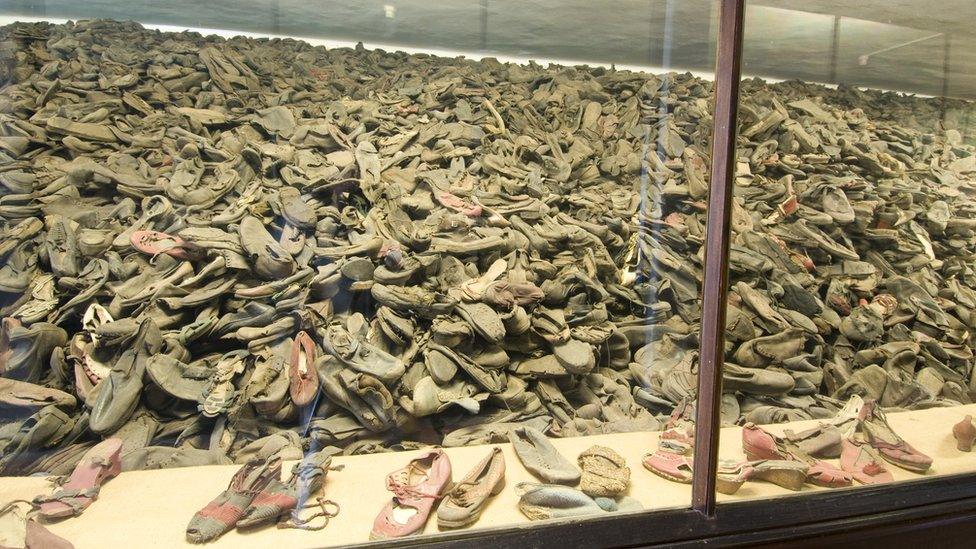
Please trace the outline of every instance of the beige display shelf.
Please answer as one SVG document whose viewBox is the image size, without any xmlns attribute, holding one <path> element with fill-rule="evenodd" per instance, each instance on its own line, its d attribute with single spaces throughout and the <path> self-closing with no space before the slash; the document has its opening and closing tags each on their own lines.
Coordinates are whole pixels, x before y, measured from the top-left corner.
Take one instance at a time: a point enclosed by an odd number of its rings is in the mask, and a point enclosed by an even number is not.
<svg viewBox="0 0 976 549">
<path fill-rule="evenodd" d="M 123 473 L 103 486 L 99 498 L 82 516 L 49 525 L 50 530 L 74 543 L 77 549 L 117 547 L 175 547 L 185 545 L 184 530 L 193 513 L 221 492 L 239 466 L 208 466 Z M 314 547 L 348 545 L 367 541 L 373 520 L 390 495 L 385 488 L 385 474 L 402 467 L 420 451 L 336 457 L 332 463 L 344 465 L 344 470 L 329 472 L 323 494 L 341 505 L 341 513 L 322 531 L 311 531 L 267 529 L 245 534 L 232 531 L 207 547 L 223 548 Z M 633 473 L 630 493 L 649 510 L 689 506 L 690 486 L 667 481 L 642 468 L 641 457 L 656 447 L 659 433 L 627 433 L 552 440 L 556 448 L 573 461 L 579 453 L 594 444 L 609 446 L 625 457 Z M 888 414 L 891 426 L 916 448 L 934 457 L 934 466 L 925 476 L 976 471 L 976 454 L 956 450 L 950 427 L 968 414 L 976 415 L 976 404 L 956 407 Z M 491 501 L 473 528 L 528 523 L 517 509 L 516 483 L 535 480 L 519 463 L 510 444 L 502 444 L 507 466 L 506 485 L 502 493 Z M 30 499 L 51 489 L 49 481 L 38 477 L 8 477 L 0 481 L 0 503 L 19 498 Z M 489 445 L 448 449 L 455 479 L 459 479 L 489 451 Z M 746 483 L 735 496 L 719 495 L 719 502 L 795 494 L 766 482 Z M 720 457 L 743 460 L 739 427 L 722 429 Z M 801 430 L 817 424 L 816 420 L 769 426 L 771 432 L 780 433 L 785 429 Z M 890 465 L 897 482 L 924 477 Z M 424 532 L 438 532 L 433 515 Z M 803 491 L 824 489 L 806 486 Z M 290 464 L 282 469 L 288 475 Z"/>
</svg>

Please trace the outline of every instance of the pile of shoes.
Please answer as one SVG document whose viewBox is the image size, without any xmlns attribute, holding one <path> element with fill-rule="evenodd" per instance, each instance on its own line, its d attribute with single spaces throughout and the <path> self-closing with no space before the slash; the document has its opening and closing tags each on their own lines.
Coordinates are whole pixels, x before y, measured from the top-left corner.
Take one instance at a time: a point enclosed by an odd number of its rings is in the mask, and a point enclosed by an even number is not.
<svg viewBox="0 0 976 549">
<path fill-rule="evenodd" d="M 654 75 L 597 68 L 521 65 L 351 49 L 326 50 L 300 41 L 150 32 L 133 22 L 81 21 L 63 25 L 17 24 L 0 29 L 0 38 L 14 53 L 0 100 L 0 374 L 10 390 L 0 392 L 0 474 L 68 471 L 100 437 L 123 440 L 122 469 L 299 458 L 309 446 L 354 453 L 506 441 L 513 427 L 533 427 L 557 437 L 658 429 L 677 403 L 693 398 L 696 382 L 711 85 L 689 74 Z M 971 402 L 976 275 L 971 267 L 976 249 L 976 153 L 959 130 L 929 131 L 866 115 L 857 102 L 879 99 L 874 95 L 794 83 L 771 85 L 745 85 L 733 215 L 724 420 L 763 423 L 831 416 L 851 394 L 875 398 L 881 406 L 912 408 Z M 886 95 L 879 111 L 907 110 L 922 100 Z"/>
</svg>

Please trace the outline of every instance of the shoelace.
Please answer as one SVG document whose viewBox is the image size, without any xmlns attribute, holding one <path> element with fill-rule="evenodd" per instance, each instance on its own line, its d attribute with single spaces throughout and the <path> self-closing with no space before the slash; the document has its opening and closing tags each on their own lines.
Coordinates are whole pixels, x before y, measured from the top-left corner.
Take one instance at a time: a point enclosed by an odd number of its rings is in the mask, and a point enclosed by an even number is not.
<svg viewBox="0 0 976 549">
<path fill-rule="evenodd" d="M 407 499 L 411 498 L 418 499 L 436 499 L 440 496 L 422 492 L 407 484 L 412 473 L 418 473 L 426 478 L 428 472 L 411 461 L 408 466 L 388 477 L 387 484 L 387 488 L 394 493 L 397 499 Z"/>
<path fill-rule="evenodd" d="M 295 509 L 286 518 L 282 518 L 275 526 L 280 529 L 297 529 L 309 531 L 316 531 L 324 529 L 328 524 L 330 520 L 339 514 L 340 510 L 339 504 L 331 500 L 319 497 L 312 503 L 304 505 L 301 509 Z M 301 511 L 306 509 L 318 507 L 319 511 L 306 518 L 300 516 Z M 323 524 L 311 526 L 311 522 L 318 518 L 324 518 Z M 330 511 L 330 506 L 335 509 Z"/>
<path fill-rule="evenodd" d="M 471 488 L 478 485 L 478 481 L 462 481 L 456 484 L 450 495 L 450 497 L 461 506 L 467 506 L 474 502 L 470 501 L 471 492 Z"/>
</svg>

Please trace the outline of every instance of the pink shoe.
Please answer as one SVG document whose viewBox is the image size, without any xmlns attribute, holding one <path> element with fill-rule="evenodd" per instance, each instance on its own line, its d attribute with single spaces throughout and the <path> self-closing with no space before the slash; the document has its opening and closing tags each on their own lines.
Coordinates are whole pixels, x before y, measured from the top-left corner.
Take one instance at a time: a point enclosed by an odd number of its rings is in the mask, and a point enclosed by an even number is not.
<svg viewBox="0 0 976 549">
<path fill-rule="evenodd" d="M 870 446 L 877 451 L 888 462 L 913 472 L 922 473 L 928 470 L 932 464 L 932 458 L 913 447 L 893 431 L 888 423 L 884 414 L 873 399 L 867 399 L 864 404 L 859 414 L 860 428 Z"/>
<path fill-rule="evenodd" d="M 749 461 L 764 460 L 776 460 L 799 461 L 809 466 L 807 479 L 809 483 L 827 487 L 843 487 L 852 485 L 852 476 L 827 462 L 813 458 L 803 451 L 794 443 L 774 436 L 752 423 L 747 423 L 742 430 L 743 449 Z"/>
<path fill-rule="evenodd" d="M 425 453 L 410 462 L 406 467 L 387 476 L 387 489 L 395 494 L 375 519 L 370 538 L 374 540 L 402 537 L 422 532 L 434 505 L 450 488 L 452 477 L 451 465 L 448 456 L 440 448 Z"/>
<path fill-rule="evenodd" d="M 299 331 L 292 344 L 291 354 L 289 364 L 289 376 L 290 380 L 289 393 L 294 403 L 299 406 L 304 406 L 313 401 L 319 390 L 319 380 L 317 372 L 313 366 L 316 358 L 315 349 L 315 343 L 305 331 Z"/>
<path fill-rule="evenodd" d="M 133 247 L 142 252 L 156 256 L 164 253 L 180 260 L 191 260 L 200 259 L 204 254 L 204 250 L 197 245 L 189 242 L 179 237 L 156 231 L 139 230 L 132 233 L 130 240 Z"/>
<path fill-rule="evenodd" d="M 39 515 L 44 519 L 48 520 L 80 515 L 97 497 L 102 484 L 112 478 L 118 475 L 121 470 L 121 461 L 120 454 L 122 446 L 122 440 L 118 438 L 109 438 L 91 448 L 82 458 L 76 466 L 67 482 L 48 496 L 38 496 L 33 502 L 39 506 Z"/>
<path fill-rule="evenodd" d="M 481 216 L 482 212 L 482 207 L 478 205 L 473 205 L 461 198 L 449 192 L 440 192 L 435 194 L 438 201 L 442 206 L 473 218 Z"/>
</svg>

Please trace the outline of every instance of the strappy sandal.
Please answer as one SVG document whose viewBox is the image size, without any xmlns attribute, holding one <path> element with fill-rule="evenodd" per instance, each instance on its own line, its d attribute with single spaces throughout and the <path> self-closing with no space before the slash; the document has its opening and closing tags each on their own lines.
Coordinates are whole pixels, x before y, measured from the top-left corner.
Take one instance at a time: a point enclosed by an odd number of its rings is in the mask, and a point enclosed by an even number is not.
<svg viewBox="0 0 976 549">
<path fill-rule="evenodd" d="M 328 471 L 333 470 L 331 466 L 331 455 L 320 452 L 308 456 L 293 467 L 291 476 L 286 483 L 275 477 L 255 496 L 236 524 L 238 529 L 254 528 L 277 520 L 304 527 L 314 518 L 321 516 L 331 518 L 325 502 L 321 497 L 319 503 L 311 503 L 311 507 L 318 505 L 322 510 L 314 516 L 304 519 L 298 518 L 298 511 L 310 507 L 301 505 L 321 490 Z M 338 465 L 335 469 L 342 469 Z"/>
<path fill-rule="evenodd" d="M 80 515 L 98 496 L 101 485 L 121 472 L 121 458 L 122 440 L 117 438 L 109 438 L 90 449 L 81 459 L 66 482 L 52 494 L 39 496 L 34 499 L 34 504 L 39 506 L 38 515 L 45 520 L 50 520 Z"/>
</svg>

